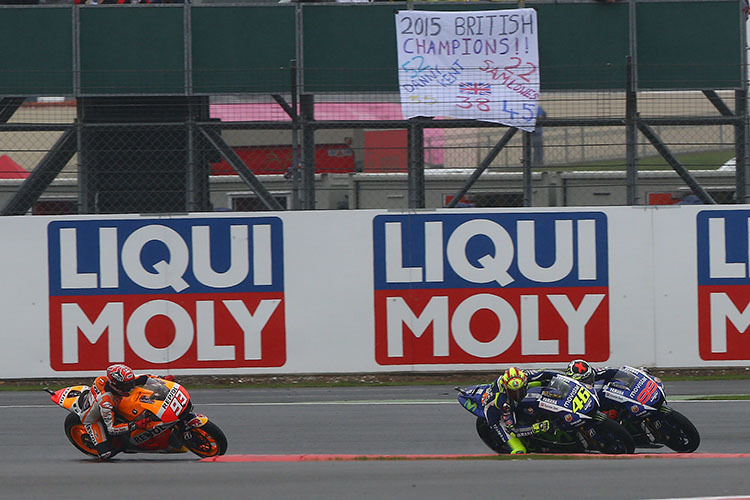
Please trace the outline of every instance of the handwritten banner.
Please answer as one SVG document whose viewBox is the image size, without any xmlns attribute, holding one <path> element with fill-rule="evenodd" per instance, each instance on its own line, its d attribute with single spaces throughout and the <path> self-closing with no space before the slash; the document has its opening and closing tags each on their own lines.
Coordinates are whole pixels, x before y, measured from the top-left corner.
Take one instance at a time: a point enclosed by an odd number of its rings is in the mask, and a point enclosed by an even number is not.
<svg viewBox="0 0 750 500">
<path fill-rule="evenodd" d="M 534 8 L 488 11 L 456 12 L 422 11 L 398 11 L 396 17 L 401 105 L 405 119 L 420 116 L 439 116 L 495 122 L 533 132 L 535 127 L 540 78 L 538 61 L 537 17 Z"/>
</svg>

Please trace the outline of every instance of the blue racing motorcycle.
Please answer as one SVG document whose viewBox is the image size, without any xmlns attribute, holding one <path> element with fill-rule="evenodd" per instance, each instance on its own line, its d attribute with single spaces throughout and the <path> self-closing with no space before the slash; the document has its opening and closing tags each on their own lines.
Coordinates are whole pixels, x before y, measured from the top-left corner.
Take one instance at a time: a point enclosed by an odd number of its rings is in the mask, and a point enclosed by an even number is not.
<svg viewBox="0 0 750 500">
<path fill-rule="evenodd" d="M 635 444 L 630 434 L 617 422 L 608 418 L 599 409 L 599 401 L 594 389 L 560 373 L 546 383 L 531 382 L 527 393 L 523 400 L 519 403 L 515 413 L 520 424 L 528 425 L 545 420 L 550 420 L 549 430 L 530 436 L 520 438 L 529 453 L 579 453 L 594 452 L 610 454 L 629 454 L 634 452 Z M 511 451 L 495 431 L 490 428 L 484 414 L 482 400 L 484 395 L 490 392 L 490 383 L 463 388 L 457 387 L 459 403 L 468 411 L 476 416 L 476 427 L 478 435 L 489 448 L 500 454 L 505 454 Z"/>
<path fill-rule="evenodd" d="M 668 406 L 662 381 L 644 370 L 626 366 L 616 370 L 613 376 L 608 376 L 594 383 L 594 387 L 601 403 L 601 410 L 606 411 L 628 431 L 638 447 L 658 448 L 664 445 L 677 452 L 684 453 L 694 452 L 700 444 L 699 432 L 690 420 L 679 412 Z"/>
</svg>

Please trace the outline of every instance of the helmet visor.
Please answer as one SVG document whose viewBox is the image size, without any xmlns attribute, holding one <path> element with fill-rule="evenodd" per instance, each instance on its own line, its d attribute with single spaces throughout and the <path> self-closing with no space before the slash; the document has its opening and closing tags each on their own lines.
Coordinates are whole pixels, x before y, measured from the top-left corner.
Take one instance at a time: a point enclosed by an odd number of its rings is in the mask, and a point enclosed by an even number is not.
<svg viewBox="0 0 750 500">
<path fill-rule="evenodd" d="M 517 403 L 521 401 L 525 396 L 527 392 L 527 387 L 522 387 L 518 389 L 513 389 L 507 388 L 507 394 L 509 399 Z"/>
<path fill-rule="evenodd" d="M 129 395 L 135 387 L 135 380 L 129 380 L 113 385 L 113 389 L 117 392 L 122 395 Z"/>
</svg>

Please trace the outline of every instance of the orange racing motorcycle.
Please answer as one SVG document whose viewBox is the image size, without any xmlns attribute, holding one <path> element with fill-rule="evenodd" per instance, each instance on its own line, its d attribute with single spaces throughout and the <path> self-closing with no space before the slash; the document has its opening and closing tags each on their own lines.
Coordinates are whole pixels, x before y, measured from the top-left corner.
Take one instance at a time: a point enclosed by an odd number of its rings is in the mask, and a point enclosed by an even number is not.
<svg viewBox="0 0 750 500">
<path fill-rule="evenodd" d="M 146 418 L 159 423 L 149 429 L 137 429 L 130 433 L 110 437 L 113 447 L 127 453 L 156 452 L 183 452 L 188 450 L 203 458 L 223 455 L 227 449 L 227 440 L 221 429 L 204 415 L 193 412 L 189 394 L 185 388 L 176 382 L 150 376 L 145 385 L 136 387 L 128 397 L 123 398 L 116 409 L 116 421 L 121 422 L 130 422 Z M 50 395 L 53 402 L 69 411 L 64 424 L 64 430 L 67 437 L 78 450 L 87 455 L 94 457 L 98 456 L 93 443 L 80 419 L 82 412 L 81 407 L 88 396 L 89 386 L 78 385 L 63 388 L 56 391 L 44 388 Z"/>
</svg>

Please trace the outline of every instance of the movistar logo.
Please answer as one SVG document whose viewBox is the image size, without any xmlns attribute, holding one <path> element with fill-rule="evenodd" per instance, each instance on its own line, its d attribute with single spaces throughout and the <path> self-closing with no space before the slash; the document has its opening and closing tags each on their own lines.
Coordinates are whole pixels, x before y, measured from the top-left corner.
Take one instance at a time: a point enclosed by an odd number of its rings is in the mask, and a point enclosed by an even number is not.
<svg viewBox="0 0 750 500">
<path fill-rule="evenodd" d="M 470 411 L 472 411 L 472 412 L 476 409 L 478 405 L 474 402 L 470 400 L 467 399 L 464 403 L 464 407 Z"/>
</svg>

